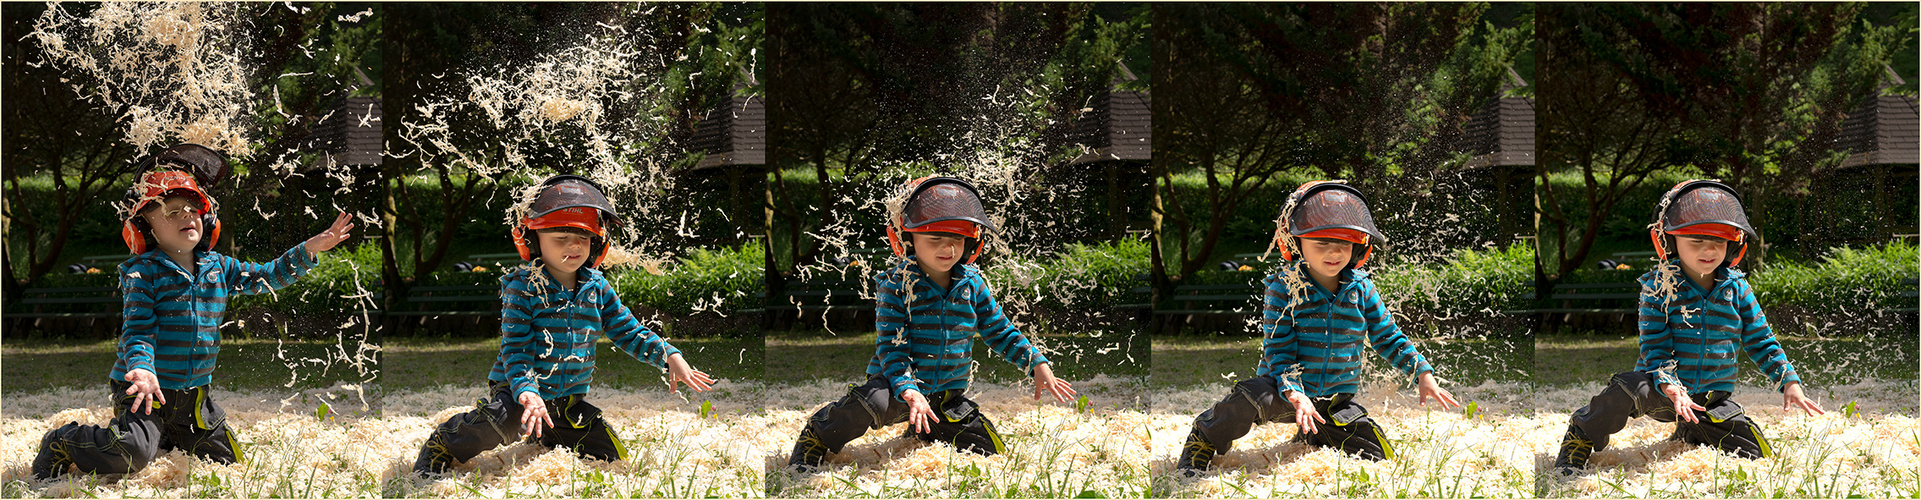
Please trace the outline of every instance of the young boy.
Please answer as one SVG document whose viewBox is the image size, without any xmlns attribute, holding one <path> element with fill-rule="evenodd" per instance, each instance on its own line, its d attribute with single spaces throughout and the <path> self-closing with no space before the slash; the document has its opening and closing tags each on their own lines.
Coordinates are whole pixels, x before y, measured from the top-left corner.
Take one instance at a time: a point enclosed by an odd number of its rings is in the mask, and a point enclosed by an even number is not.
<svg viewBox="0 0 1921 500">
<path fill-rule="evenodd" d="M 988 231 L 998 231 L 985 215 L 977 190 L 967 182 L 949 176 L 910 180 L 904 189 L 905 198 L 887 231 L 895 256 L 909 259 L 877 275 L 876 353 L 868 365 L 866 384 L 851 387 L 848 395 L 816 412 L 802 430 L 788 462 L 791 473 L 817 472 L 825 458 L 868 431 L 903 422 L 910 424 L 907 432 L 924 441 L 953 443 L 957 448 L 989 456 L 1006 451 L 994 426 L 964 394 L 971 378 L 973 338 L 978 335 L 1000 356 L 1031 374 L 1035 382 L 1034 399 L 1050 394 L 1063 403 L 1076 394 L 1070 384 L 1053 376 L 1050 362 L 1007 320 L 974 262 L 981 254 Z"/>
<path fill-rule="evenodd" d="M 184 448 L 199 458 L 222 464 L 239 462 L 241 454 L 219 406 L 211 399 L 209 387 L 220 349 L 220 328 L 229 296 L 264 293 L 287 286 L 317 264 L 316 256 L 346 240 L 353 225 L 349 216 L 342 212 L 329 229 L 265 264 L 245 263 L 211 250 L 221 235 L 216 203 L 202 187 L 216 184 L 227 172 L 226 158 L 216 150 L 193 144 L 177 144 L 142 163 L 138 182 L 128 191 L 122 237 L 135 256 L 119 266 L 124 307 L 121 340 L 109 380 L 116 415 L 107 426 L 83 426 L 74 421 L 45 434 L 31 467 L 34 478 L 45 481 L 67 473 L 75 465 L 82 473 L 125 474 L 139 471 L 161 452 Z"/>
<path fill-rule="evenodd" d="M 1358 269 L 1385 239 L 1376 228 L 1362 194 L 1339 181 L 1316 181 L 1299 186 L 1281 210 L 1274 243 L 1282 249 L 1283 268 L 1263 281 L 1266 287 L 1262 323 L 1264 353 L 1254 378 L 1237 383 L 1227 397 L 1197 417 L 1176 464 L 1177 473 L 1185 478 L 1202 475 L 1216 455 L 1227 450 L 1255 424 L 1266 422 L 1295 422 L 1301 431 L 1294 440 L 1333 448 L 1375 461 L 1394 457 L 1390 444 L 1364 408 L 1355 403 L 1364 340 L 1397 368 L 1416 379 L 1421 404 L 1432 398 L 1448 409 L 1458 406 L 1451 393 L 1438 387 L 1426 360 L 1399 330 L 1366 273 Z"/>
<path fill-rule="evenodd" d="M 690 367 L 678 350 L 638 322 L 597 268 L 609 248 L 605 225 L 620 226 L 620 218 L 597 184 L 580 176 L 558 175 L 545 180 L 527 205 L 527 216 L 511 231 L 522 257 L 539 265 L 520 268 L 502 277 L 501 352 L 489 375 L 489 399 L 480 399 L 473 410 L 447 419 L 423 444 L 413 469 L 419 475 L 447 473 L 455 464 L 525 435 L 547 447 L 565 445 L 584 458 L 617 461 L 627 457 L 623 444 L 595 407 L 585 402 L 595 366 L 596 340 L 604 332 L 617 349 L 668 372 L 669 392 L 677 392 L 677 382 L 702 392 L 715 382 L 706 374 Z"/>
<path fill-rule="evenodd" d="M 1692 180 L 1678 184 L 1663 196 L 1649 232 L 1661 264 L 1643 276 L 1639 310 L 1640 357 L 1633 370 L 1614 375 L 1606 388 L 1573 414 L 1554 466 L 1557 474 L 1565 477 L 1580 474 L 1594 451 L 1606 448 L 1610 435 L 1622 429 L 1630 418 L 1647 416 L 1661 422 L 1678 422 L 1672 439 L 1698 445 L 1710 445 L 1744 458 L 1764 458 L 1771 453 L 1759 426 L 1743 414 L 1742 407 L 1728 398 L 1737 373 L 1736 343 L 1783 394 L 1784 405 L 1813 415 L 1825 413 L 1817 403 L 1804 396 L 1795 369 L 1774 337 L 1743 273 L 1737 268 L 1750 239 L 1760 240 L 1733 189 L 1716 181 Z"/>
</svg>

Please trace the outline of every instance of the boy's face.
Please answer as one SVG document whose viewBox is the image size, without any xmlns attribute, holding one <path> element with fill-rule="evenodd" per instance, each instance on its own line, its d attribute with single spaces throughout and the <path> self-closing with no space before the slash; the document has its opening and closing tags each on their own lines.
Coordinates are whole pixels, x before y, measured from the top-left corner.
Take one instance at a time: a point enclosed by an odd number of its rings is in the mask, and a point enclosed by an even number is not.
<svg viewBox="0 0 1921 500">
<path fill-rule="evenodd" d="M 157 246 L 164 251 L 171 253 L 190 251 L 200 242 L 205 229 L 202 225 L 201 208 L 197 200 L 182 196 L 172 196 L 164 199 L 159 203 L 149 205 L 139 216 L 144 218 L 149 225 Z"/>
<path fill-rule="evenodd" d="M 540 258 L 550 270 L 562 273 L 574 273 L 585 264 L 591 249 L 593 235 L 585 230 L 570 228 L 554 228 L 537 230 L 537 237 L 540 249 Z"/>
<path fill-rule="evenodd" d="M 1325 279 L 1338 277 L 1340 272 L 1346 269 L 1351 259 L 1353 250 L 1353 243 L 1336 239 L 1312 238 L 1303 238 L 1301 242 L 1303 258 L 1308 265 L 1310 271 L 1317 277 Z"/>
<path fill-rule="evenodd" d="M 936 272 L 945 272 L 951 270 L 958 262 L 965 249 L 965 239 L 961 235 L 941 232 L 915 232 L 911 234 L 915 259 L 923 269 Z"/>
<path fill-rule="evenodd" d="M 1727 240 L 1708 236 L 1684 235 L 1676 237 L 1676 251 L 1684 270 L 1692 277 L 1710 276 L 1726 258 Z"/>
</svg>

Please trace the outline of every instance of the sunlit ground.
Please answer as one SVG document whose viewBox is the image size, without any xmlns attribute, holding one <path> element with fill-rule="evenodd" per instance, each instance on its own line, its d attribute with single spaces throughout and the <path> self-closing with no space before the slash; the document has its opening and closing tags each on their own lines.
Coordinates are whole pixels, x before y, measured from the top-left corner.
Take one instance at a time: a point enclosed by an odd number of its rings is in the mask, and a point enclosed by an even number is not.
<svg viewBox="0 0 1921 500">
<path fill-rule="evenodd" d="M 1252 377 L 1260 355 L 1259 338 L 1171 336 L 1155 338 L 1151 425 L 1153 453 L 1148 466 L 1155 482 L 1155 493 L 1180 498 L 1205 497 L 1267 498 L 1524 497 L 1532 495 L 1532 464 L 1527 449 L 1517 441 L 1525 430 L 1515 422 L 1528 403 L 1527 389 L 1529 344 L 1496 338 L 1421 342 L 1419 348 L 1439 372 L 1443 386 L 1474 411 L 1419 406 L 1413 386 L 1369 350 L 1365 381 L 1357 400 L 1384 429 L 1397 456 L 1379 463 L 1330 450 L 1288 441 L 1299 432 L 1295 424 L 1273 423 L 1258 425 L 1214 461 L 1208 474 L 1196 479 L 1175 479 L 1173 467 L 1195 417 L 1226 396 L 1233 382 Z"/>
<path fill-rule="evenodd" d="M 1783 409 L 1782 398 L 1743 357 L 1741 383 L 1732 396 L 1762 428 L 1775 455 L 1761 459 L 1741 459 L 1707 447 L 1667 441 L 1675 425 L 1637 418 L 1613 437 L 1608 449 L 1596 452 L 1585 472 L 1570 480 L 1541 475 L 1537 480 L 1538 494 L 1555 497 L 1720 497 L 1743 498 L 1771 497 L 1881 498 L 1921 496 L 1917 467 L 1921 465 L 1921 427 L 1915 420 L 1918 396 L 1913 339 L 1854 338 L 1823 339 L 1785 338 L 1779 339 L 1803 378 L 1806 393 L 1823 405 L 1829 414 L 1816 417 Z M 1543 472 L 1551 468 L 1570 414 L 1602 389 L 1610 374 L 1631 368 L 1637 350 L 1632 336 L 1540 336 L 1535 350 L 1544 384 L 1533 394 L 1537 412 L 1516 424 L 1521 426 L 1535 466 Z"/>
<path fill-rule="evenodd" d="M 1141 498 L 1147 485 L 1145 465 L 1149 440 L 1147 415 L 1142 412 L 1142 385 L 1139 377 L 1117 378 L 1103 375 L 1075 381 L 1075 387 L 1088 398 L 1085 406 L 1033 401 L 1031 385 L 975 381 L 967 392 L 1001 433 L 1009 452 L 991 457 L 960 451 L 948 444 L 928 444 L 904 435 L 906 423 L 875 429 L 827 459 L 825 472 L 803 476 L 774 475 L 771 490 L 776 496 L 806 498 L 896 497 L 903 498 L 996 497 L 1037 498 L 1063 498 L 1092 495 L 1096 498 Z M 779 386 L 768 392 L 768 414 L 772 419 L 760 442 L 773 452 L 764 459 L 771 471 L 785 466 L 795 438 L 812 412 L 845 394 L 847 381 L 825 379 Z"/>
</svg>

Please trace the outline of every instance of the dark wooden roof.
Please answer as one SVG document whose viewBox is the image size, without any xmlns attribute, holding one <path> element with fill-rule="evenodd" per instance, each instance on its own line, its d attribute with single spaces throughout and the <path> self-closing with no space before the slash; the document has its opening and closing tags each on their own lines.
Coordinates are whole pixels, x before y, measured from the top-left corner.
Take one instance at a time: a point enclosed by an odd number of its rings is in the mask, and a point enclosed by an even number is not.
<svg viewBox="0 0 1921 500">
<path fill-rule="evenodd" d="M 1110 91 L 1097 95 L 1090 103 L 1091 110 L 1082 114 L 1073 132 L 1073 140 L 1087 147 L 1090 151 L 1070 161 L 1070 165 L 1106 161 L 1148 161 L 1152 159 L 1152 128 L 1151 97 L 1148 92 L 1132 91 Z"/>
<path fill-rule="evenodd" d="M 1465 165 L 1470 169 L 1486 166 L 1535 166 L 1535 107 L 1532 99 L 1523 97 L 1503 97 L 1488 101 L 1486 105 L 1469 120 L 1464 138 L 1466 151 L 1475 156 Z"/>
<path fill-rule="evenodd" d="M 1850 153 L 1841 168 L 1869 165 L 1903 164 L 1910 165 L 1921 164 L 1921 114 L 1913 97 L 1898 95 L 1880 95 L 1866 98 L 1844 119 L 1838 147 Z"/>
<path fill-rule="evenodd" d="M 760 96 L 735 96 L 724 101 L 709 112 L 707 117 L 697 124 L 691 144 L 692 149 L 707 154 L 695 165 L 694 170 L 737 165 L 764 165 L 766 161 L 766 115 L 764 103 Z"/>
<path fill-rule="evenodd" d="M 378 165 L 382 162 L 383 140 L 382 112 L 380 99 L 373 97 L 349 97 L 336 103 L 331 113 L 317 123 L 311 136 L 310 147 L 326 156 L 315 166 L 328 167 L 336 165 Z"/>
</svg>

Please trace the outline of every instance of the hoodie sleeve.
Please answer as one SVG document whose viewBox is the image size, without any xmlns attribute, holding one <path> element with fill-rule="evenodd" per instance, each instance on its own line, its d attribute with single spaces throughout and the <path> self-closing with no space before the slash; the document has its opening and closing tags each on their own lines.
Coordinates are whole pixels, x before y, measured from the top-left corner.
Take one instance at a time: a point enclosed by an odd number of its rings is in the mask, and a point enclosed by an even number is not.
<svg viewBox="0 0 1921 500">
<path fill-rule="evenodd" d="M 904 296 L 904 286 L 898 278 L 884 274 L 876 278 L 876 355 L 882 368 L 880 375 L 889 380 L 895 400 L 900 400 L 906 390 L 922 391 L 911 370 L 911 339 L 907 329 L 908 318 L 908 306 Z"/>
<path fill-rule="evenodd" d="M 152 283 L 135 267 L 124 264 L 120 268 L 123 305 L 121 333 L 117 354 L 128 370 L 146 370 L 151 373 L 156 371 L 153 365 L 158 327 L 155 310 L 155 295 Z"/>
<path fill-rule="evenodd" d="M 296 245 L 274 260 L 267 263 L 250 263 L 222 255 L 225 273 L 223 277 L 230 291 L 236 294 L 249 295 L 265 293 L 286 287 L 317 265 L 317 258 L 308 252 L 303 243 Z"/>
<path fill-rule="evenodd" d="M 1404 373 L 1414 377 L 1434 371 L 1431 365 L 1418 351 L 1415 344 L 1399 329 L 1391 313 L 1385 306 L 1373 284 L 1370 280 L 1358 289 L 1360 296 L 1359 308 L 1362 313 L 1368 333 L 1370 344 L 1378 354 Z"/>
<path fill-rule="evenodd" d="M 1270 275 L 1264 282 L 1266 286 L 1263 299 L 1262 318 L 1260 325 L 1263 336 L 1263 355 L 1256 368 L 1257 376 L 1268 376 L 1274 379 L 1280 392 L 1293 391 L 1302 391 L 1301 378 L 1301 368 L 1296 358 L 1298 345 L 1293 327 L 1293 316 L 1287 308 L 1290 300 L 1284 283 L 1277 275 Z"/>
<path fill-rule="evenodd" d="M 1784 350 L 1774 336 L 1765 316 L 1754 297 L 1751 286 L 1744 280 L 1739 280 L 1733 303 L 1741 322 L 1743 346 L 1751 360 L 1777 387 L 1777 391 L 1784 391 L 1787 383 L 1801 381 Z"/>
<path fill-rule="evenodd" d="M 977 330 L 992 351 L 1024 371 L 1031 377 L 1035 368 L 1041 364 L 1049 362 L 1036 347 L 1031 344 L 1018 329 L 1013 326 L 994 297 L 985 279 L 976 274 L 971 278 L 977 286 L 973 300 L 977 321 Z"/>
<path fill-rule="evenodd" d="M 1673 355 L 1674 351 L 1673 338 L 1667 322 L 1665 298 L 1658 295 L 1654 281 L 1662 278 L 1651 274 L 1642 279 L 1642 288 L 1639 300 L 1638 322 L 1640 358 L 1637 362 L 1635 370 L 1649 373 L 1656 383 L 1680 385 L 1680 381 L 1675 374 L 1677 363 Z"/>
<path fill-rule="evenodd" d="M 517 399 L 520 393 L 533 392 L 538 397 L 544 397 L 540 392 L 538 382 L 540 378 L 534 369 L 540 347 L 532 330 L 533 313 L 532 296 L 528 289 L 524 273 L 513 273 L 503 277 L 501 290 L 502 304 L 500 362 L 510 383 L 512 393 Z"/>
<path fill-rule="evenodd" d="M 657 368 L 666 369 L 668 357 L 681 352 L 651 330 L 645 327 L 620 300 L 612 287 L 604 281 L 596 280 L 600 300 L 599 307 L 604 329 L 615 348 Z"/>
</svg>

